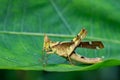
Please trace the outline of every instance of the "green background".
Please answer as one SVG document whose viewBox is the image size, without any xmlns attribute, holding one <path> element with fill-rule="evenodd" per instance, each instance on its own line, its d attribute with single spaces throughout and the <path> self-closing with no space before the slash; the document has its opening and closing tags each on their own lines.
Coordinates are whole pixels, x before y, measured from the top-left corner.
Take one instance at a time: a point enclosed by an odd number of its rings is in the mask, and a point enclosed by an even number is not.
<svg viewBox="0 0 120 80">
<path fill-rule="evenodd" d="M 31 0 L 0 0 L 0 69 L 21 70 L 25 70 L 54 71 L 60 72 L 75 71 L 81 71 L 93 70 L 97 69 L 98 73 L 99 73 L 99 69 L 103 69 L 106 67 L 120 65 L 120 53 L 119 55 L 120 49 L 119 50 L 120 41 L 120 27 L 119 29 L 120 21 L 120 5 L 119 7 L 120 1 L 118 0 L 99 0 L 101 1 L 95 0 L 42 0 L 35 0 L 37 1 Z M 76 50 L 79 54 L 89 57 L 104 57 L 104 62 L 93 65 L 84 65 L 82 64 L 73 66 L 68 64 L 68 62 L 63 58 L 56 55 L 44 55 L 42 52 L 43 42 L 43 38 L 45 33 L 54 41 L 69 41 L 83 28 L 85 28 L 88 32 L 87 37 L 82 41 L 87 41 L 98 40 L 102 41 L 105 47 L 104 49 L 99 50 L 95 50 L 85 49 L 81 48 Z M 75 73 L 71 73 L 68 75 L 78 74 L 79 72 Z M 17 72 L 16 71 L 12 71 L 13 74 L 17 74 Z M 40 74 L 45 74 L 48 72 L 40 72 Z M 89 72 L 83 72 L 83 74 L 89 74 Z M 30 75 L 34 73 L 34 72 L 30 71 Z M 35 76 L 38 75 L 35 71 Z M 119 69 L 118 66 L 117 68 L 113 68 L 115 69 Z M 49 75 L 54 77 L 54 72 L 53 75 Z M 3 70 L 0 72 L 4 72 Z M 111 70 L 109 71 L 113 71 L 115 70 Z M 11 71 L 9 71 L 10 73 L 11 75 Z M 29 75 L 29 71 L 28 74 L 26 75 Z M 97 73 L 96 70 L 95 73 Z M 18 72 L 19 75 L 19 70 Z M 82 76 L 82 71 L 81 73 Z"/>
</svg>

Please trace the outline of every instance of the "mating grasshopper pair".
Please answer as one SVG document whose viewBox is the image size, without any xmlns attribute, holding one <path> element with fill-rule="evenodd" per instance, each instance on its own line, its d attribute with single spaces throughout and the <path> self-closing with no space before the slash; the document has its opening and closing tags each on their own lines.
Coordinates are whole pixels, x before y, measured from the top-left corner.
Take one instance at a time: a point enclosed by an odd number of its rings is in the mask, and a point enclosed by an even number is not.
<svg viewBox="0 0 120 80">
<path fill-rule="evenodd" d="M 81 55 L 76 53 L 75 50 L 75 49 L 79 47 L 84 48 L 96 49 L 100 49 L 104 48 L 104 47 L 101 41 L 95 41 L 85 42 L 81 42 L 81 40 L 85 38 L 87 33 L 88 32 L 84 29 L 82 29 L 74 39 L 73 37 L 73 40 L 69 42 L 54 42 L 49 39 L 47 35 L 44 36 L 44 43 L 43 48 L 45 52 L 46 50 L 47 54 L 54 54 L 54 53 L 60 56 L 66 58 L 71 64 L 72 62 L 72 60 L 83 63 L 88 64 L 92 64 L 97 63 L 102 61 L 102 58 L 89 58 L 82 56 Z"/>
</svg>

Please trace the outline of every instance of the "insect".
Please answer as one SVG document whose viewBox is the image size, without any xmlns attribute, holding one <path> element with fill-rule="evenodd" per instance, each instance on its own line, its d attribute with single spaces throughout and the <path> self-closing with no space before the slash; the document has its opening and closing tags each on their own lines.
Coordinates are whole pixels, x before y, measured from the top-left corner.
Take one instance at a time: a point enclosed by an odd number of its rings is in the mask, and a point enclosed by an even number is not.
<svg viewBox="0 0 120 80">
<path fill-rule="evenodd" d="M 86 29 L 82 29 L 77 35 L 77 36 L 72 39 L 71 41 L 67 42 L 62 42 L 56 41 L 58 42 L 51 41 L 47 35 L 44 36 L 44 39 L 43 50 L 46 51 L 47 54 L 58 54 L 56 55 L 66 58 L 72 65 L 72 60 L 83 63 L 88 64 L 94 64 L 100 62 L 102 62 L 102 58 L 88 58 L 79 54 L 78 55 L 75 51 L 75 49 L 80 47 L 81 48 L 85 48 L 96 49 L 100 49 L 104 48 L 104 46 L 102 42 L 100 41 L 96 41 L 82 42 L 82 38 L 83 39 L 85 38 L 87 33 Z"/>
</svg>

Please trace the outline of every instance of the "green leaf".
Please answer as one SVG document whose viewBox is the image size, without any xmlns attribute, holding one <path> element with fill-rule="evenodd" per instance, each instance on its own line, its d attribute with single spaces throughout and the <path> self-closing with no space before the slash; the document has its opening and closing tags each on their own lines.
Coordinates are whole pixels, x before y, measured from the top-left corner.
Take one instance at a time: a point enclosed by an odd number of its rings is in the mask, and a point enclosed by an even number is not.
<svg viewBox="0 0 120 80">
<path fill-rule="evenodd" d="M 110 0 L 109 2 L 106 0 L 99 0 L 101 1 L 93 0 L 89 0 L 91 1 L 85 0 L 40 0 L 36 1 L 32 0 L 0 0 L 0 69 L 5 69 L 26 70 L 36 70 L 57 71 L 81 71 L 90 70 L 107 67 L 112 66 L 120 65 L 120 53 L 119 55 L 120 49 L 119 47 L 120 43 L 120 27 L 119 29 L 120 21 L 120 15 L 119 17 L 120 12 L 119 10 L 120 8 L 119 1 L 115 0 Z M 98 40 L 102 41 L 105 47 L 104 49 L 98 50 L 93 50 L 80 48 L 75 51 L 80 54 L 89 57 L 104 57 L 104 61 L 103 62 L 92 65 L 87 65 L 83 64 L 77 65 L 71 65 L 63 58 L 54 54 L 52 55 L 44 55 L 45 52 L 42 52 L 43 42 L 44 33 L 45 33 L 54 41 L 70 41 L 82 28 L 86 28 L 88 32 L 88 34 L 85 40 L 84 41 L 88 40 L 86 41 Z"/>
</svg>

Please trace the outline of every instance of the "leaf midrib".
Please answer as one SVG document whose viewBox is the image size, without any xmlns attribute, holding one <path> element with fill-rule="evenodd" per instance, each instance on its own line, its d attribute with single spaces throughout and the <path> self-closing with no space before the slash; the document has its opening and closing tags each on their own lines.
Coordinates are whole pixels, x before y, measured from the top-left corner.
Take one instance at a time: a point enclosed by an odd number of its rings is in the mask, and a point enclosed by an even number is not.
<svg viewBox="0 0 120 80">
<path fill-rule="evenodd" d="M 27 32 L 21 32 L 7 31 L 0 31 L 0 34 L 5 34 L 16 35 L 20 35 L 33 36 L 44 36 L 46 34 L 49 36 L 54 37 L 69 38 L 72 38 L 76 35 L 72 35 L 58 34 L 46 33 L 41 33 Z M 118 40 L 111 39 L 113 40 L 104 38 L 94 37 L 89 37 L 91 36 L 85 38 L 89 39 L 98 40 L 99 40 L 107 42 L 115 43 L 120 44 L 120 41 Z"/>
</svg>

